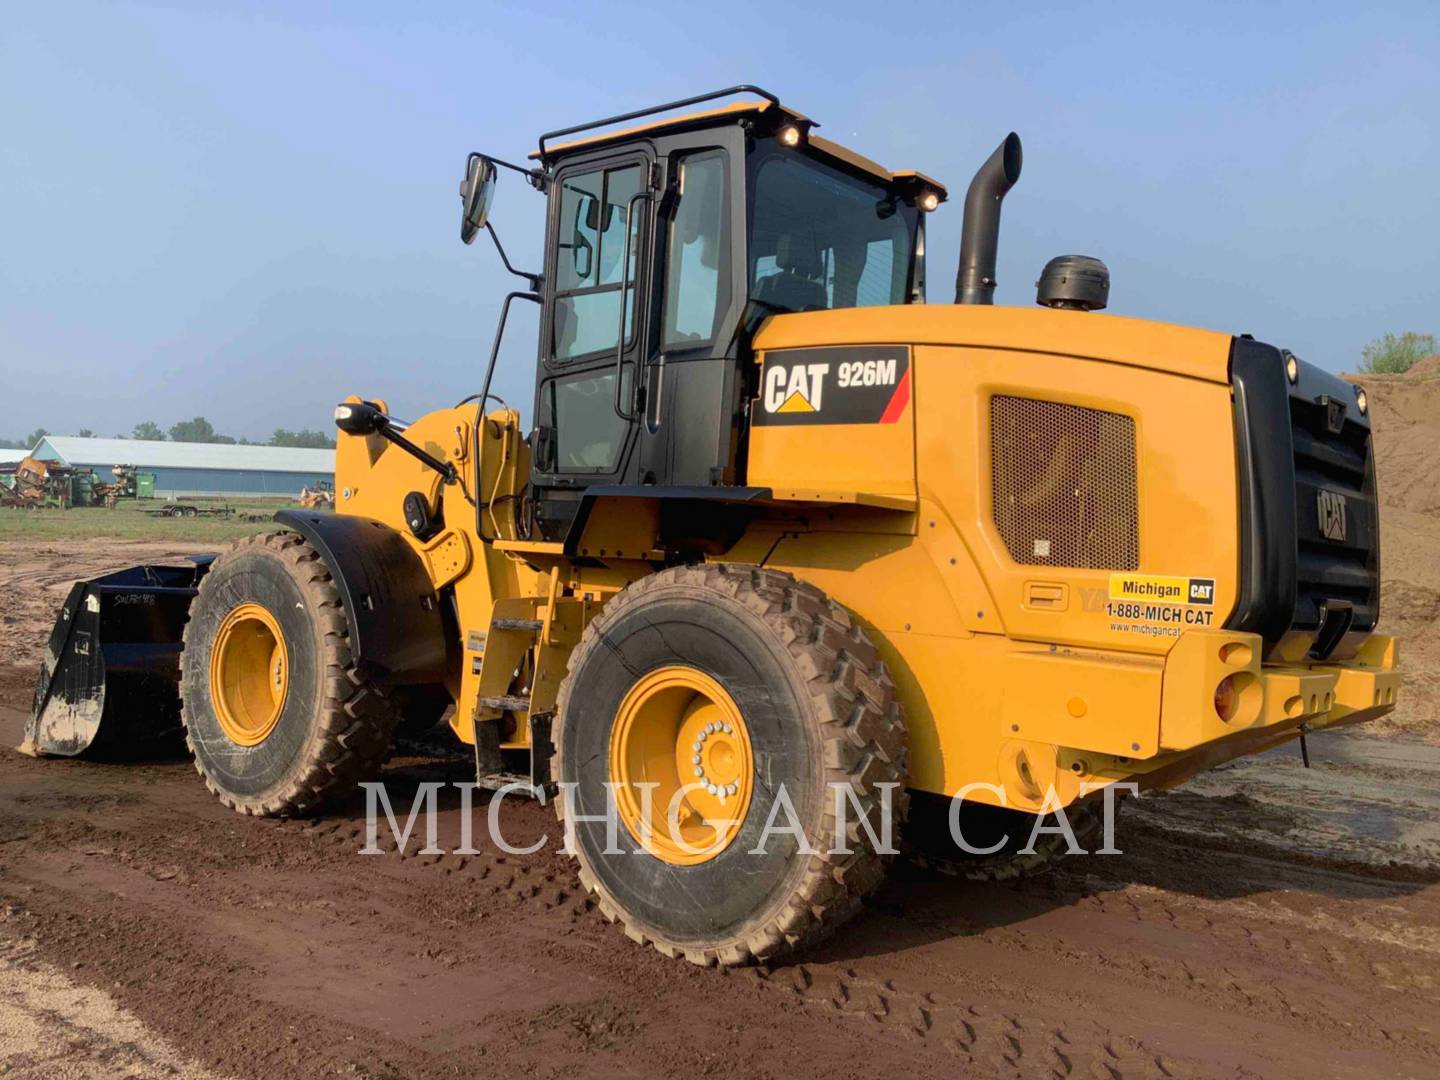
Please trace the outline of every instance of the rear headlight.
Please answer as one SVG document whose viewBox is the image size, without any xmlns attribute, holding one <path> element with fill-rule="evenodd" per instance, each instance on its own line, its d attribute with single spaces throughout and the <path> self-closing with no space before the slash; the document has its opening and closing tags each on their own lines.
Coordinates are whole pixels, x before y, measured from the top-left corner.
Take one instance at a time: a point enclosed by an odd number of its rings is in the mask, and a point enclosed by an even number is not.
<svg viewBox="0 0 1440 1080">
<path fill-rule="evenodd" d="M 1214 699 L 1214 707 L 1217 714 L 1222 721 L 1228 722 L 1234 718 L 1238 710 L 1240 696 L 1237 684 L 1236 676 L 1228 676 L 1219 683 L 1216 689 Z"/>
</svg>

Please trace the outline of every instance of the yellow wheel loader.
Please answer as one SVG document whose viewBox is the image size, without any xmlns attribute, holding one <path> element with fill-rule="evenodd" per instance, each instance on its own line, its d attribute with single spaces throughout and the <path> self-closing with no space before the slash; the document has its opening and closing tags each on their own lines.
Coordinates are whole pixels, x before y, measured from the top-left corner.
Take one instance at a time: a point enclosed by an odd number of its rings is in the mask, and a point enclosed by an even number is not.
<svg viewBox="0 0 1440 1080">
<path fill-rule="evenodd" d="M 1251 337 L 1106 315 L 1110 274 L 1098 259 L 1063 255 L 1042 269 L 1035 307 L 992 306 L 1001 200 L 1021 174 L 1021 141 L 1008 135 L 967 189 L 955 302 L 926 303 L 925 222 L 948 192 L 921 172 L 892 171 L 819 135 L 818 124 L 757 87 L 741 86 L 546 134 L 526 165 L 471 153 L 462 182 L 462 241 L 486 231 L 523 287 L 507 296 L 479 394 L 404 425 L 379 397 L 354 395 L 337 407 L 336 513 L 281 511 L 274 531 L 189 568 L 141 568 L 76 586 L 55 632 L 37 691 L 28 745 L 37 753 L 83 753 L 110 717 L 147 709 L 157 725 L 180 716 L 198 772 L 225 804 L 251 815 L 314 814 L 379 773 L 399 724 L 448 718 L 456 740 L 472 746 L 479 783 L 551 798 L 571 834 L 580 877 L 605 915 L 663 952 L 707 965 L 773 958 L 835 928 L 880 880 L 896 847 L 965 867 L 976 849 L 999 874 L 1036 862 L 1029 825 L 1066 815 L 1088 824 L 1108 791 L 1168 787 L 1223 761 L 1392 710 L 1400 680 L 1394 641 L 1379 634 L 1379 517 L 1365 392 Z M 532 274 L 512 268 L 487 217 L 500 170 L 516 174 L 547 201 L 544 267 Z M 506 317 L 515 300 L 538 305 L 540 330 L 532 423 L 490 393 Z"/>
</svg>

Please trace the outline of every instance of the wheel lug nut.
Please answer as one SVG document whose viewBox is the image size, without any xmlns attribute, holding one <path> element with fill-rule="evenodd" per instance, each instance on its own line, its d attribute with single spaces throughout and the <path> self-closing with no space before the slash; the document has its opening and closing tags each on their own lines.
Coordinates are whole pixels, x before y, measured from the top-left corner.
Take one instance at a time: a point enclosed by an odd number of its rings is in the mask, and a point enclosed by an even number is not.
<svg viewBox="0 0 1440 1080">
<path fill-rule="evenodd" d="M 698 765 L 694 768 L 694 775 L 698 778 L 704 778 L 704 769 Z"/>
</svg>

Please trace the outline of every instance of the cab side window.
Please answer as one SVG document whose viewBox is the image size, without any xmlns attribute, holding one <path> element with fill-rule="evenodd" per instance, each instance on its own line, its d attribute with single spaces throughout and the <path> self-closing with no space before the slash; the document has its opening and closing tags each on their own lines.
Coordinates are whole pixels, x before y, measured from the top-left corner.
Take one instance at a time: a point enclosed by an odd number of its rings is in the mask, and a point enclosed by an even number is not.
<svg viewBox="0 0 1440 1080">
<path fill-rule="evenodd" d="M 631 206 L 630 199 L 641 190 L 642 167 L 633 164 L 616 168 L 564 175 L 561 180 L 552 357 L 563 361 L 616 348 L 620 316 L 619 309 L 626 231 L 630 232 L 630 260 L 622 276 L 630 284 L 626 292 L 625 332 L 627 343 L 632 333 L 636 300 L 635 269 L 638 264 L 643 202 Z"/>
<path fill-rule="evenodd" d="M 710 343 L 714 339 L 717 321 L 723 309 L 722 287 L 729 279 L 728 220 L 725 157 L 723 151 L 707 151 L 682 158 L 677 170 L 678 202 L 667 232 L 662 349 L 684 349 Z"/>
<path fill-rule="evenodd" d="M 617 468 L 628 426 L 618 417 L 613 408 L 616 375 L 612 368 L 594 369 L 552 379 L 546 383 L 542 401 L 542 421 L 556 431 L 552 460 L 540 463 L 543 470 L 565 473 L 609 474 Z M 628 370 L 624 386 L 629 385 Z"/>
</svg>

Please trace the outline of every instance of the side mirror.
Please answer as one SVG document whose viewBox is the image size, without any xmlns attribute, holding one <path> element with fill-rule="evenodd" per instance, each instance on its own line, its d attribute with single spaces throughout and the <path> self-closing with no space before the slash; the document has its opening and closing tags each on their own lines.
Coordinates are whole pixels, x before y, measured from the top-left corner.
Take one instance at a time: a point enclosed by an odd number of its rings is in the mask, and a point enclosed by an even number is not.
<svg viewBox="0 0 1440 1080">
<path fill-rule="evenodd" d="M 461 239 L 466 245 L 471 244 L 478 233 L 486 225 L 497 176 L 496 166 L 490 159 L 478 154 L 472 154 L 467 161 L 466 174 L 459 188 L 463 208 L 462 212 Z"/>
</svg>

